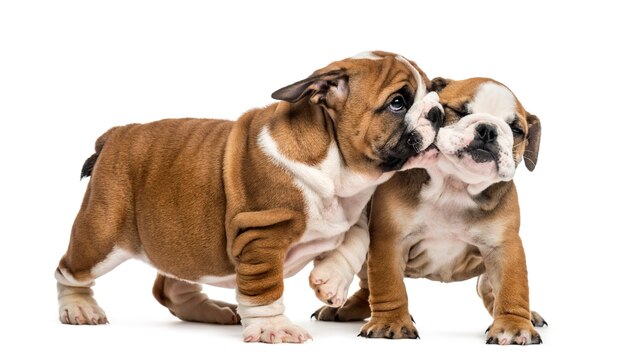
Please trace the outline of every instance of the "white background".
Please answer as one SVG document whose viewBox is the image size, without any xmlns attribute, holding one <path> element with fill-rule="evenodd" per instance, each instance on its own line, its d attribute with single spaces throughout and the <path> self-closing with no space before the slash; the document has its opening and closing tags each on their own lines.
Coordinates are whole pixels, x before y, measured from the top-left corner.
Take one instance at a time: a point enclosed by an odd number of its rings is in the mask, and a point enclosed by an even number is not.
<svg viewBox="0 0 626 361">
<path fill-rule="evenodd" d="M 1 342 L 0 360 L 25 359 L 36 356 L 52 359 L 201 359 L 317 359 L 376 358 L 451 359 L 459 356 L 474 359 L 563 359 L 574 356 L 623 359 L 624 319 L 624 192 L 623 188 L 624 106 L 624 13 L 608 2 L 403 1 L 229 1 L 218 2 L 105 1 L 97 4 L 86 1 L 4 1 L 0 2 L 0 277 Z M 543 135 L 538 165 L 533 174 L 520 167 L 516 176 L 522 212 L 522 232 L 528 262 L 532 309 L 540 311 L 551 326 L 540 330 L 545 344 L 531 347 L 502 347 L 486 345 L 483 331 L 491 321 L 474 290 L 474 280 L 447 285 L 423 280 L 406 280 L 412 312 L 422 340 L 371 340 L 355 337 L 362 323 L 333 324 L 310 321 L 309 316 L 320 304 L 306 283 L 310 266 L 286 282 L 285 301 L 289 318 L 310 330 L 315 339 L 303 345 L 243 344 L 240 327 L 181 323 L 150 296 L 155 270 L 137 261 L 129 261 L 97 281 L 96 297 L 109 316 L 110 326 L 65 326 L 58 322 L 54 269 L 67 246 L 69 231 L 88 181 L 79 181 L 81 165 L 92 154 L 95 138 L 114 125 L 176 117 L 214 117 L 234 119 L 250 108 L 270 104 L 272 91 L 303 78 L 332 61 L 375 49 L 396 52 L 416 61 L 428 75 L 459 79 L 474 76 L 492 77 L 511 87 L 527 109 L 542 119 Z M 205 288 L 215 298 L 234 301 L 234 290 Z"/>
</svg>

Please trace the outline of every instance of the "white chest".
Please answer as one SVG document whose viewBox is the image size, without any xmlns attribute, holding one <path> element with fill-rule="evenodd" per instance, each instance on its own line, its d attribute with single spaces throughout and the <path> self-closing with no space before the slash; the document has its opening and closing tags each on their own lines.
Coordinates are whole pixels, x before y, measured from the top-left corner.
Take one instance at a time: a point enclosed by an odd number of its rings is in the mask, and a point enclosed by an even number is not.
<svg viewBox="0 0 626 361">
<path fill-rule="evenodd" d="M 458 271 L 459 265 L 480 246 L 487 245 L 498 240 L 502 231 L 497 224 L 487 224 L 474 222 L 466 213 L 476 206 L 467 192 L 456 183 L 439 182 L 435 181 L 426 186 L 422 191 L 420 204 L 413 212 L 405 215 L 404 221 L 407 225 L 407 232 L 400 246 L 406 251 L 408 268 L 415 268 L 411 271 L 420 275 L 436 274 L 445 279 L 447 275 L 451 275 Z"/>
<path fill-rule="evenodd" d="M 307 208 L 307 225 L 306 230 L 300 242 L 306 242 L 317 239 L 322 239 L 337 236 L 347 231 L 358 219 L 369 198 L 371 197 L 372 191 L 365 191 L 351 197 L 343 198 L 338 196 L 327 198 L 321 198 L 307 190 L 304 191 Z"/>
<path fill-rule="evenodd" d="M 421 204 L 419 208 L 414 214 L 411 224 L 412 233 L 406 238 L 405 247 L 411 248 L 408 254 L 410 259 L 426 251 L 431 261 L 434 261 L 434 267 L 438 267 L 456 258 L 466 249 L 467 245 L 473 243 L 472 239 L 476 231 L 455 212 L 444 208 L 434 204 Z"/>
<path fill-rule="evenodd" d="M 357 222 L 362 211 L 377 185 L 390 178 L 391 174 L 373 179 L 361 174 L 355 173 L 345 167 L 336 144 L 331 142 L 325 159 L 317 165 L 309 165 L 292 160 L 282 154 L 266 127 L 259 135 L 259 144 L 263 150 L 273 162 L 290 174 L 296 187 L 301 191 L 305 202 L 306 220 L 306 227 L 302 236 L 288 251 L 285 261 L 285 275 L 289 276 L 294 274 L 318 255 L 336 248 L 341 244 L 346 231 Z"/>
</svg>

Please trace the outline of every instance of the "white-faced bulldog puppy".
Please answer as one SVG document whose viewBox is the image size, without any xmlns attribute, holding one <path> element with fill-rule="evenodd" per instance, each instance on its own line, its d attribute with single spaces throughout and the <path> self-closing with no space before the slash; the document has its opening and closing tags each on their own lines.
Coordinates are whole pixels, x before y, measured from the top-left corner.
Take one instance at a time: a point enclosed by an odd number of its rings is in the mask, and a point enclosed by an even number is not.
<svg viewBox="0 0 626 361">
<path fill-rule="evenodd" d="M 539 118 L 527 112 L 509 88 L 491 79 L 478 78 L 456 81 L 437 78 L 432 81 L 432 88 L 439 92 L 440 102 L 445 110 L 445 118 L 434 143 L 418 156 L 411 159 L 411 166 L 422 167 L 395 174 L 387 183 L 378 187 L 371 202 L 369 227 L 371 240 L 367 265 L 360 273 L 360 289 L 346 301 L 347 287 L 334 287 L 335 283 L 344 285 L 359 268 L 333 265 L 335 270 L 320 261 L 322 271 L 312 270 L 311 283 L 322 300 L 335 307 L 323 307 L 313 314 L 318 320 L 341 321 L 371 319 L 361 328 L 360 337 L 417 338 L 418 334 L 408 310 L 408 299 L 403 277 L 424 278 L 444 282 L 460 281 L 478 276 L 477 292 L 494 320 L 487 332 L 487 343 L 506 344 L 541 344 L 540 336 L 533 326 L 543 326 L 545 322 L 538 313 L 530 311 L 525 254 L 519 234 L 520 212 L 517 193 L 513 180 L 517 165 L 523 160 L 530 172 L 535 168 L 539 150 L 541 127 Z M 330 283 L 317 274 L 336 274 Z M 321 288 L 328 283 L 334 286 Z"/>
<path fill-rule="evenodd" d="M 430 82 L 416 64 L 399 55 L 383 52 L 370 52 L 329 64 L 305 79 L 276 91 L 272 96 L 280 101 L 263 108 L 250 110 L 235 121 L 204 119 L 171 119 L 112 128 L 97 140 L 94 153 L 84 164 L 81 176 L 91 176 L 83 202 L 73 226 L 68 249 L 56 270 L 60 321 L 67 324 L 106 324 L 109 320 L 92 295 L 94 280 L 130 258 L 142 260 L 158 269 L 158 275 L 153 289 L 154 297 L 182 320 L 224 324 L 243 324 L 243 341 L 272 343 L 289 342 L 299 343 L 311 338 L 306 330 L 292 323 L 284 314 L 283 279 L 293 275 L 319 254 L 342 247 L 346 230 L 356 224 L 375 189 L 434 141 L 437 122 L 427 119 L 428 114 L 439 119 L 436 93 L 430 102 L 423 102 Z M 237 305 L 211 300 L 201 290 L 201 284 L 236 288 Z"/>
</svg>

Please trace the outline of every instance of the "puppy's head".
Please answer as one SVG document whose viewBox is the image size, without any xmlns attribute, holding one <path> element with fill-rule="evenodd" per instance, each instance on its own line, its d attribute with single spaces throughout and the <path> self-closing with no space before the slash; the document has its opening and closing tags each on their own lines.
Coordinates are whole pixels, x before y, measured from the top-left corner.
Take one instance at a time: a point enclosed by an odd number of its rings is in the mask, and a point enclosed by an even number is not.
<svg viewBox="0 0 626 361">
<path fill-rule="evenodd" d="M 447 170 L 465 182 L 472 183 L 508 181 L 513 178 L 517 166 L 523 159 L 527 168 L 532 171 L 537 163 L 541 132 L 541 126 L 539 118 L 527 112 L 512 92 L 506 87 L 495 80 L 484 78 L 475 78 L 459 81 L 454 81 L 441 78 L 434 78 L 430 87 L 439 93 L 440 100 L 445 112 L 444 123 L 439 131 L 435 144 L 448 165 Z"/>
<path fill-rule="evenodd" d="M 424 73 L 415 63 L 395 54 L 377 51 L 364 53 L 351 58 L 335 62 L 315 72 L 307 78 L 272 93 L 273 98 L 294 103 L 305 102 L 314 106 L 322 107 L 327 115 L 332 121 L 332 132 L 346 166 L 358 172 L 375 176 L 382 173 L 401 169 L 408 159 L 425 150 L 434 140 L 437 130 L 443 119 L 443 115 L 435 92 L 426 97 L 430 82 Z"/>
</svg>

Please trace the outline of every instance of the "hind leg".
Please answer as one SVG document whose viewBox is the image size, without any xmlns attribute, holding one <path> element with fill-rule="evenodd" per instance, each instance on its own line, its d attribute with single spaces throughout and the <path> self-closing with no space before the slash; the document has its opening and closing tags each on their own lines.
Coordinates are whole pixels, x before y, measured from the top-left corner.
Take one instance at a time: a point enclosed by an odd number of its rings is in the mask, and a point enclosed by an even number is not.
<svg viewBox="0 0 626 361">
<path fill-rule="evenodd" d="M 109 195 L 90 182 L 88 186 L 82 205 L 73 225 L 67 252 L 61 259 L 55 273 L 57 284 L 60 322 L 67 324 L 104 324 L 108 322 L 105 314 L 94 299 L 92 287 L 96 278 L 108 272 L 123 262 L 133 257 L 135 253 L 130 242 L 135 238 L 125 223 L 125 213 L 126 205 L 121 202 L 113 202 L 115 197 Z M 126 240 L 123 245 L 117 241 L 121 239 Z M 104 187 L 106 191 L 115 187 Z M 122 193 L 117 195 L 125 199 Z"/>
<path fill-rule="evenodd" d="M 72 246 L 69 252 L 62 258 L 55 273 L 57 283 L 59 310 L 59 318 L 62 323 L 79 325 L 88 324 L 96 325 L 108 323 L 106 315 L 93 296 L 92 287 L 96 278 L 104 274 L 131 257 L 131 253 L 115 247 L 108 254 L 90 259 L 91 254 L 85 254 L 80 261 L 82 265 L 91 263 L 93 265 L 86 267 L 77 267 L 76 262 L 70 261 L 76 258 L 72 253 Z"/>
<path fill-rule="evenodd" d="M 171 278 L 158 273 L 153 289 L 153 295 L 161 304 L 168 308 L 173 315 L 185 321 L 224 324 L 236 324 L 240 322 L 240 318 L 237 314 L 235 305 L 219 301 L 211 300 L 202 291 L 202 285 Z"/>
</svg>

